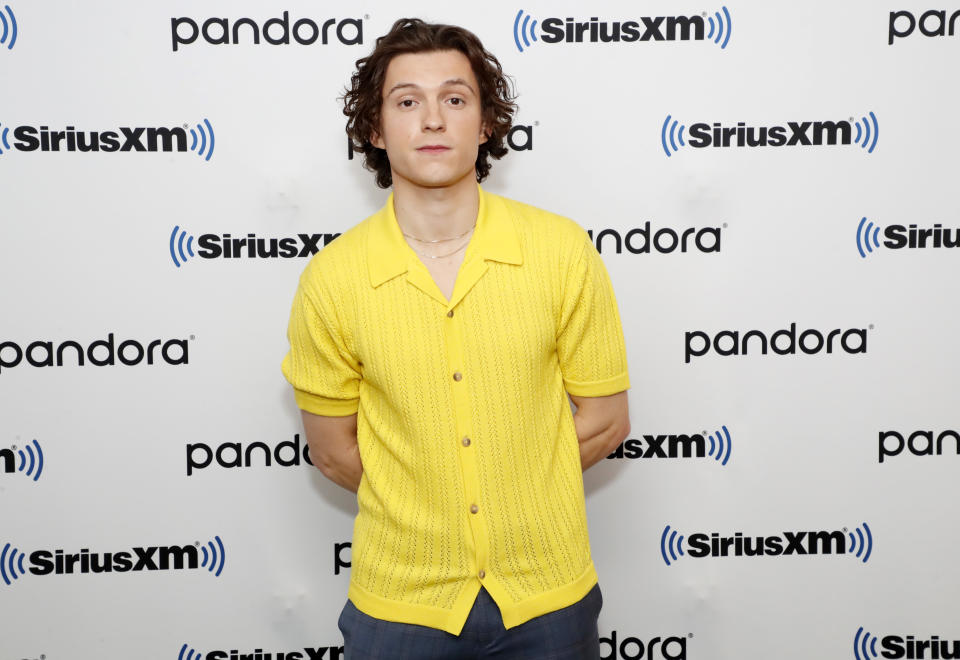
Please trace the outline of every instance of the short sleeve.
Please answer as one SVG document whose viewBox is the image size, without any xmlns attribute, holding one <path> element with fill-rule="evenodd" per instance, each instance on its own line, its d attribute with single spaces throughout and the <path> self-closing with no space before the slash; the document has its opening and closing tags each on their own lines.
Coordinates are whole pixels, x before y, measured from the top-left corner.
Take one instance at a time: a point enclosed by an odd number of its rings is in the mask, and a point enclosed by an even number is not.
<svg viewBox="0 0 960 660">
<path fill-rule="evenodd" d="M 590 397 L 611 395 L 629 389 L 629 380 L 623 332 L 610 278 L 599 254 L 588 237 L 585 231 L 578 257 L 572 260 L 565 279 L 558 326 L 557 347 L 560 367 L 565 388 L 572 395 Z"/>
<path fill-rule="evenodd" d="M 318 292 L 308 287 L 306 274 L 301 279 L 293 304 L 288 329 L 290 349 L 283 362 L 282 368 L 284 375 L 293 387 L 297 404 L 301 409 L 314 414 L 326 416 L 347 416 L 357 412 L 359 405 L 359 385 L 361 376 L 359 363 L 349 351 L 336 315 L 319 299 Z"/>
</svg>

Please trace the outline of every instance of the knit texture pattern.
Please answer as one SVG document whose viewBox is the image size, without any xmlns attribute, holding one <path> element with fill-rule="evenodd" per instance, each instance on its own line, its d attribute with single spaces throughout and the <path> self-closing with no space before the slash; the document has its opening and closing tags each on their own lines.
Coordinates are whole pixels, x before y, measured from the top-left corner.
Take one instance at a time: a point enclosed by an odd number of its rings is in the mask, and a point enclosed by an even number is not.
<svg viewBox="0 0 960 660">
<path fill-rule="evenodd" d="M 301 277 L 289 324 L 290 351 L 282 366 L 302 408 L 317 415 L 358 415 L 358 441 L 364 472 L 358 494 L 359 512 L 354 527 L 350 596 L 360 610 L 377 617 L 460 632 L 481 582 L 497 602 L 508 627 L 577 602 L 596 582 L 589 546 L 578 444 L 567 394 L 603 397 L 629 388 L 623 333 L 609 277 L 586 232 L 570 220 L 481 190 L 477 227 L 466 252 L 451 299 L 447 301 L 400 234 L 391 198 L 383 209 L 333 241 L 312 259 Z"/>
</svg>

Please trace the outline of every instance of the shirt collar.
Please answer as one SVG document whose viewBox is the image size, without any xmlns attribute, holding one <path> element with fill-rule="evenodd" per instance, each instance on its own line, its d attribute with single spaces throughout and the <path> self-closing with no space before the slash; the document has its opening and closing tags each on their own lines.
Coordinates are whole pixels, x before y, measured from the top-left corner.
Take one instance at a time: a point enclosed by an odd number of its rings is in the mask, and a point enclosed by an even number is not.
<svg viewBox="0 0 960 660">
<path fill-rule="evenodd" d="M 523 264 L 519 239 L 510 210 L 499 196 L 486 193 L 478 184 L 479 200 L 477 223 L 464 258 L 465 262 L 475 258 L 517 265 Z M 404 239 L 396 218 L 393 203 L 394 196 L 392 192 L 384 206 L 371 218 L 367 236 L 368 252 L 368 268 L 371 285 L 375 287 L 409 270 L 412 259 L 419 259 Z"/>
</svg>

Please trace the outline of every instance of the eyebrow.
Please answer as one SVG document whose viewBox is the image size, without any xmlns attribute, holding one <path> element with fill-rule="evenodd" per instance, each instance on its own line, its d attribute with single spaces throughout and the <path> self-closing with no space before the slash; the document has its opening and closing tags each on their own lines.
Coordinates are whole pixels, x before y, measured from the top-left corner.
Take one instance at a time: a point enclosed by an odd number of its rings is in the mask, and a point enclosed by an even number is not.
<svg viewBox="0 0 960 660">
<path fill-rule="evenodd" d="M 465 80 L 461 78 L 456 78 L 454 79 L 449 79 L 445 81 L 440 85 L 441 87 L 461 85 L 467 88 L 476 96 L 476 92 L 470 84 Z M 413 88 L 418 89 L 421 87 L 414 83 L 398 83 L 391 88 L 386 96 L 392 95 L 396 91 L 400 89 Z"/>
</svg>

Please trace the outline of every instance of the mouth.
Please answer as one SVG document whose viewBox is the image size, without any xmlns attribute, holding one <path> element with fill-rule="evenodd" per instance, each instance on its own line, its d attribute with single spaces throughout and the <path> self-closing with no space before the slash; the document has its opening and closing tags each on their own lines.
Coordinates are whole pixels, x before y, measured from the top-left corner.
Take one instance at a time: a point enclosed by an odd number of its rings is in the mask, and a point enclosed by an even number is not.
<svg viewBox="0 0 960 660">
<path fill-rule="evenodd" d="M 450 148 L 442 145 L 426 145 L 417 149 L 417 151 L 424 153 L 437 154 L 446 152 L 450 150 Z"/>
</svg>

